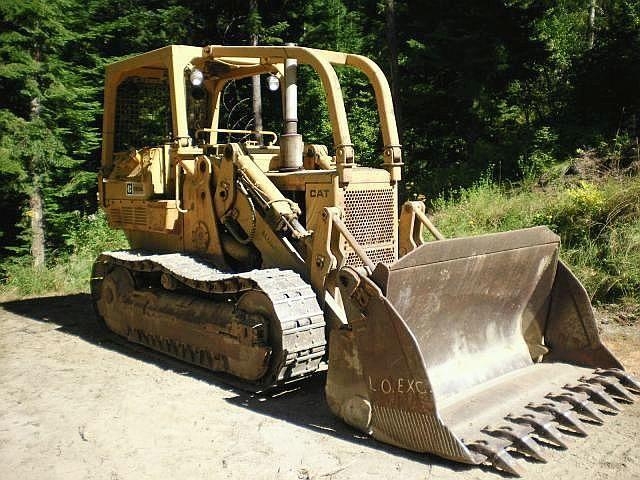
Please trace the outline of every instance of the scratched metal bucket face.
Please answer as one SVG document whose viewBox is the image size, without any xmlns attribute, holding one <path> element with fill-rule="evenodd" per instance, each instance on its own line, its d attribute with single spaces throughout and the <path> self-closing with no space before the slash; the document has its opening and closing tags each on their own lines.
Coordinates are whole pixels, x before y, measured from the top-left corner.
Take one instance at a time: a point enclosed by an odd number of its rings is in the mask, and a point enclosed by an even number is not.
<svg viewBox="0 0 640 480">
<path fill-rule="evenodd" d="M 529 338 L 531 344 L 542 343 L 542 335 L 557 263 L 558 237 L 545 229 L 533 229 L 511 234 L 502 234 L 436 243 L 407 256 L 390 266 L 386 289 L 386 297 L 404 321 L 416 340 L 429 375 L 432 391 L 436 401 L 443 401 L 482 383 L 532 364 L 532 357 L 525 336 L 537 332 L 538 339 Z"/>
</svg>

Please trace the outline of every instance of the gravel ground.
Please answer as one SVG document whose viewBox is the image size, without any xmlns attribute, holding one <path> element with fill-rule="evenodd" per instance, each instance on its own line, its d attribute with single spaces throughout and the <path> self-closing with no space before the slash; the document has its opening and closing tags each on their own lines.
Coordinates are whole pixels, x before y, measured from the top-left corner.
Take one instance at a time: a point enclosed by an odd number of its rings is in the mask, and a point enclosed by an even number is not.
<svg viewBox="0 0 640 480">
<path fill-rule="evenodd" d="M 352 430 L 331 414 L 323 399 L 324 376 L 320 374 L 288 391 L 262 397 L 231 388 L 204 371 L 119 339 L 99 326 L 92 311 L 89 295 L 38 298 L 4 303 L 0 313 L 0 479 L 27 479 L 295 479 L 497 479 L 504 478 L 493 469 L 451 463 L 433 456 L 413 454 L 375 441 Z M 640 443 L 637 439 L 640 425 L 640 402 L 634 403 L 617 416 L 608 417 L 604 426 L 589 426 L 589 437 L 572 439 L 569 451 L 547 450 L 549 464 L 527 463 L 527 479 L 640 479 Z M 636 326 L 602 321 L 604 339 L 634 374 L 640 373 L 640 335 Z"/>
</svg>

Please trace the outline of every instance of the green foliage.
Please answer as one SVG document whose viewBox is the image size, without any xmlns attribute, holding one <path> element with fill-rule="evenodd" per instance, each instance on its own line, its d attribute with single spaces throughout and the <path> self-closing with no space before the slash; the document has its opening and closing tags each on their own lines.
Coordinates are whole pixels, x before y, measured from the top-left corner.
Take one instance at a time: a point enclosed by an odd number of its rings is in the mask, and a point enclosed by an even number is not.
<svg viewBox="0 0 640 480">
<path fill-rule="evenodd" d="M 98 145 L 97 130 L 93 124 L 100 106 L 93 97 L 98 94 L 97 89 L 88 83 L 85 69 L 71 65 L 70 60 L 75 54 L 72 46 L 79 36 L 68 27 L 74 17 L 68 13 L 75 4 L 73 0 L 55 0 L 46 2 L 39 0 L 20 1 L 9 0 L 0 4 L 0 140 L 0 207 L 9 220 L 0 235 L 0 249 L 26 254 L 30 241 L 28 197 L 36 190 L 43 196 L 47 243 L 53 250 L 61 244 L 68 211 L 84 207 L 88 190 L 96 188 L 88 183 L 89 176 L 81 170 L 82 165 Z"/>
<path fill-rule="evenodd" d="M 140 53 L 174 43 L 185 43 L 181 39 L 188 37 L 192 19 L 191 10 L 178 2 L 102 0 L 89 0 L 78 19 L 85 24 L 75 26 L 86 34 L 83 41 L 98 54 L 98 66 L 117 57 Z"/>
<path fill-rule="evenodd" d="M 562 246 L 561 255 L 579 277 L 594 300 L 601 302 L 621 301 L 626 298 L 640 303 L 640 177 L 612 177 L 601 183 L 580 182 L 576 185 L 556 186 L 543 190 L 536 188 L 502 188 L 486 180 L 459 192 L 457 196 L 441 197 L 434 202 L 434 222 L 447 236 L 456 237 L 511 230 L 539 225 L 547 225 L 561 236 Z"/>
<path fill-rule="evenodd" d="M 522 2 L 480 4 L 470 1 L 445 4 L 428 4 L 419 9 L 407 9 L 402 34 L 406 40 L 401 68 L 404 133 L 403 143 L 407 146 L 407 169 L 423 193 L 432 195 L 461 186 L 468 186 L 490 167 L 503 179 L 519 179 L 521 168 L 517 160 L 527 157 L 538 126 L 535 99 L 531 93 L 540 69 L 549 55 L 543 43 L 535 38 L 533 22 L 539 12 L 532 7 L 522 6 Z"/>
<path fill-rule="evenodd" d="M 68 231 L 65 241 L 70 253 L 58 256 L 48 264 L 46 268 L 34 269 L 27 257 L 15 257 L 0 263 L 0 271 L 2 275 L 0 282 L 0 298 L 5 300 L 12 297 L 41 295 L 47 293 L 67 293 L 88 292 L 92 265 L 100 252 L 127 248 L 128 244 L 122 232 L 110 229 L 103 213 L 86 216 L 76 213 L 71 221 L 67 223 Z"/>
<path fill-rule="evenodd" d="M 572 0 L 563 0 L 551 3 L 549 8 L 544 12 L 536 23 L 539 37 L 551 47 L 551 60 L 558 70 L 563 70 L 569 68 L 576 58 L 580 57 L 588 47 L 588 2 Z"/>
<path fill-rule="evenodd" d="M 594 147 L 603 142 L 610 145 L 615 144 L 620 135 L 628 134 L 630 138 L 636 139 L 639 134 L 640 100 L 634 92 L 637 88 L 637 79 L 640 75 L 640 0 L 625 0 L 612 2 L 599 2 L 594 45 L 591 49 L 585 48 L 578 54 L 574 55 L 570 64 L 557 75 L 558 81 L 557 91 L 564 101 L 558 105 L 557 122 L 562 142 L 571 146 L 580 145 Z"/>
<path fill-rule="evenodd" d="M 93 258 L 97 257 L 102 251 L 122 249 L 127 247 L 127 241 L 123 232 L 119 230 L 114 230 L 109 227 L 105 214 L 101 210 L 99 213 L 90 215 L 81 215 L 76 213 L 74 216 L 74 221 L 69 224 L 70 229 L 65 239 L 67 245 L 71 247 L 71 254 L 82 257 Z"/>
<path fill-rule="evenodd" d="M 534 132 L 531 144 L 531 151 L 520 154 L 519 161 L 520 172 L 523 178 L 527 179 L 536 178 L 551 168 L 556 161 L 554 154 L 555 146 L 558 140 L 558 137 L 549 126 L 543 126 Z"/>
</svg>

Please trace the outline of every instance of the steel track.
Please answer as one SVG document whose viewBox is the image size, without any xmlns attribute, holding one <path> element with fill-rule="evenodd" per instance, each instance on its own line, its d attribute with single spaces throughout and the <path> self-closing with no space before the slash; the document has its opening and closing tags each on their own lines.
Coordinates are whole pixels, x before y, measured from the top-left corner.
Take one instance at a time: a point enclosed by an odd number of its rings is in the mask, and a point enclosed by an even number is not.
<svg viewBox="0 0 640 480">
<path fill-rule="evenodd" d="M 263 390 L 306 377 L 319 369 L 325 356 L 326 341 L 324 317 L 311 287 L 295 272 L 289 270 L 271 269 L 257 270 L 241 273 L 227 273 L 219 271 L 202 259 L 186 253 L 154 254 L 136 251 L 103 252 L 96 261 L 91 281 L 91 287 L 95 302 L 102 281 L 111 269 L 118 266 L 138 275 L 164 275 L 181 288 L 194 295 L 203 296 L 213 302 L 228 302 L 249 291 L 258 291 L 264 293 L 271 303 L 275 316 L 269 320 L 280 322 L 280 327 L 269 331 L 281 331 L 282 355 L 271 355 L 281 360 L 275 369 L 271 369 L 268 377 L 255 382 L 238 379 L 230 383 L 251 390 Z M 174 338 L 159 338 L 132 325 L 127 335 L 128 339 L 179 359 L 215 371 L 224 371 L 207 352 L 200 352 Z M 249 324 L 253 321 L 253 315 L 244 315 L 240 311 L 239 322 Z M 203 320 L 190 318 L 182 321 L 203 323 Z M 272 340 L 268 346 L 275 346 Z"/>
</svg>

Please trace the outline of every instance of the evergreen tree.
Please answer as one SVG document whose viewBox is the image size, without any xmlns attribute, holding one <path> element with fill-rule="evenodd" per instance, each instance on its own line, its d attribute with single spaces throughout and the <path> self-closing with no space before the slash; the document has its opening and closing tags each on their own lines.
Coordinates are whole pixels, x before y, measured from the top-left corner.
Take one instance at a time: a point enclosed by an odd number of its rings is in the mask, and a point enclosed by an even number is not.
<svg viewBox="0 0 640 480">
<path fill-rule="evenodd" d="M 568 107 L 560 117 L 560 122 L 564 127 L 568 142 L 579 145 L 622 144 L 631 142 L 637 146 L 640 129 L 640 99 L 637 94 L 640 75 L 640 0 L 628 0 L 620 2 L 603 2 L 601 15 L 596 23 L 596 34 L 593 48 L 585 49 L 582 55 L 575 59 L 565 78 L 566 83 L 571 86 L 567 90 Z"/>
<path fill-rule="evenodd" d="M 405 26 L 400 31 L 402 45 L 400 73 L 405 86 L 401 93 L 405 125 L 403 142 L 409 155 L 407 160 L 409 175 L 414 183 L 409 186 L 411 193 L 425 193 L 434 194 L 470 184 L 493 168 L 503 178 L 517 178 L 520 172 L 518 159 L 529 149 L 536 126 L 528 112 L 532 107 L 528 90 L 539 74 L 538 67 L 546 63 L 547 53 L 542 42 L 536 40 L 532 22 L 541 14 L 535 4 L 521 7 L 518 3 L 461 1 L 450 3 L 424 4 L 420 2 L 407 2 L 402 17 L 397 20 Z"/>
<path fill-rule="evenodd" d="M 81 163 L 97 144 L 97 133 L 92 124 L 98 106 L 90 99 L 95 90 L 83 83 L 82 73 L 67 61 L 70 45 L 75 36 L 67 27 L 68 16 L 74 5 L 70 0 L 6 0 L 0 6 L 0 171 L 3 204 L 2 208 L 10 218 L 19 219 L 15 227 L 8 227 L 3 238 L 3 246 L 21 250 L 28 242 L 35 267 L 44 266 L 46 241 L 57 244 L 64 235 L 64 221 L 59 215 L 76 207 L 77 195 L 86 196 L 88 183 L 94 183 L 93 177 L 79 170 Z"/>
</svg>

